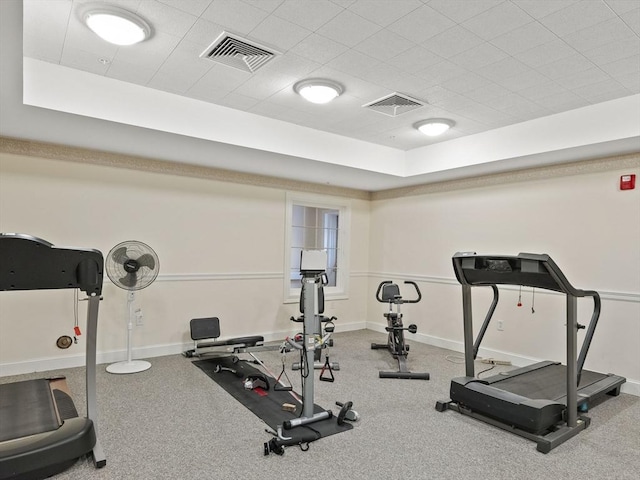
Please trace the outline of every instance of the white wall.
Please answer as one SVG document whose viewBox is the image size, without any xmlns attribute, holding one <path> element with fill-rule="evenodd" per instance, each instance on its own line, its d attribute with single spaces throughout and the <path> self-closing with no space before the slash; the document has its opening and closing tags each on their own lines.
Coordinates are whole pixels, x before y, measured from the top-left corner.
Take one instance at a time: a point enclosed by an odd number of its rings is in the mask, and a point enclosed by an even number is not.
<svg viewBox="0 0 640 480">
<path fill-rule="evenodd" d="M 504 176 L 503 184 L 478 181 L 476 187 L 452 183 L 450 189 L 392 199 L 374 200 L 371 205 L 370 262 L 371 281 L 369 289 L 372 293 L 381 280 L 417 280 L 423 292 L 423 300 L 420 304 L 404 306 L 405 322 L 416 323 L 418 328 L 417 340 L 462 351 L 462 314 L 461 289 L 454 276 L 451 258 L 456 251 L 475 251 L 479 253 L 516 254 L 520 252 L 547 253 L 554 259 L 576 288 L 599 290 L 603 298 L 602 313 L 585 368 L 624 375 L 635 384 L 634 389 L 640 394 L 640 238 L 640 188 L 630 191 L 619 191 L 618 182 L 621 174 L 634 173 L 640 177 L 640 155 L 620 168 L 621 162 L 611 161 L 608 171 L 586 172 L 577 167 L 573 173 L 555 177 L 523 180 L 523 175 Z M 502 357 L 523 365 L 534 359 L 564 360 L 564 297 L 535 290 L 535 314 L 531 313 L 532 292 L 530 288 L 522 292 L 523 307 L 517 308 L 518 288 L 502 289 L 501 299 L 483 344 L 485 356 Z M 492 297 L 490 289 L 474 288 L 474 315 L 476 332 L 484 317 Z M 376 302 L 370 294 L 368 326 L 381 331 L 384 322 L 382 313 L 386 307 Z M 580 300 L 579 305 L 580 323 L 588 323 L 592 301 Z M 495 320 L 504 321 L 504 331 L 497 331 Z"/>
<path fill-rule="evenodd" d="M 263 187 L 0 153 L 0 231 L 28 233 L 60 246 L 75 246 L 99 249 L 105 255 L 118 242 L 134 239 L 148 243 L 160 258 L 160 276 L 151 286 L 136 293 L 136 307 L 143 309 L 144 325 L 134 329 L 133 344 L 138 356 L 178 353 L 190 341 L 188 323 L 192 317 L 220 316 L 224 337 L 263 333 L 268 339 L 280 339 L 295 330 L 288 318 L 296 312 L 297 304 L 283 304 L 283 279 L 286 190 Z M 61 352 L 54 345 L 60 335 L 73 333 L 73 295 L 71 291 L 36 292 L 6 292 L 0 296 L 0 375 L 19 373 L 52 365 L 59 367 L 83 362 L 84 343 Z M 364 328 L 368 251 L 368 201 L 349 198 L 352 209 L 352 231 L 351 294 L 348 300 L 327 302 L 327 311 L 339 318 L 338 329 Z M 126 293 L 106 280 L 100 309 L 98 342 L 99 360 L 106 362 L 123 359 L 126 342 Z M 86 311 L 81 303 L 80 320 L 83 325 Z"/>
</svg>

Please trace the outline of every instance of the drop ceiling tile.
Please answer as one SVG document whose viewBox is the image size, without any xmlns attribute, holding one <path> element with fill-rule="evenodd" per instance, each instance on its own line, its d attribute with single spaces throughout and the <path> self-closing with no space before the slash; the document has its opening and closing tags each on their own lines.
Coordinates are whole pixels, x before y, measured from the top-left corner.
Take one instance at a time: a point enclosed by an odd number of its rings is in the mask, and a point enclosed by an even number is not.
<svg viewBox="0 0 640 480">
<path fill-rule="evenodd" d="M 272 46 L 277 50 L 281 52 L 288 50 L 310 35 L 311 31 L 287 21 L 273 16 L 269 16 L 254 29 L 250 33 L 251 37 L 257 39 L 259 43 L 265 44 L 267 46 Z"/>
<path fill-rule="evenodd" d="M 580 54 L 574 53 L 574 54 L 562 59 L 542 66 L 537 69 L 540 73 L 553 80 L 582 71 L 586 71 L 594 66 L 593 62 L 592 62 Z"/>
<path fill-rule="evenodd" d="M 385 62 L 409 73 L 415 73 L 437 63 L 443 61 L 443 58 L 433 53 L 422 46 L 416 45 L 388 60 Z"/>
<path fill-rule="evenodd" d="M 146 68 L 159 68 L 168 56 L 177 46 L 180 41 L 179 37 L 168 35 L 161 32 L 157 32 L 150 40 L 135 45 L 134 48 L 119 48 L 114 58 L 120 60 L 133 64 L 137 64 Z"/>
<path fill-rule="evenodd" d="M 285 0 L 272 12 L 275 16 L 297 25 L 307 30 L 314 31 L 319 28 L 340 13 L 343 9 L 337 5 L 327 0 Z"/>
<path fill-rule="evenodd" d="M 110 65 L 101 63 L 94 53 L 71 47 L 66 47 L 63 52 L 60 64 L 67 67 L 74 68 L 87 72 L 100 75 L 104 75 L 108 69 Z"/>
<path fill-rule="evenodd" d="M 442 57 L 447 58 L 463 52 L 472 48 L 477 47 L 485 42 L 484 40 L 460 25 L 456 25 L 434 36 L 421 44 L 430 51 Z"/>
<path fill-rule="evenodd" d="M 424 42 L 430 38 L 454 26 L 454 22 L 448 18 L 426 5 L 424 5 L 413 11 L 389 25 L 388 29 L 418 44 Z"/>
<path fill-rule="evenodd" d="M 324 37 L 315 33 L 312 33 L 290 49 L 290 52 L 321 64 L 325 64 L 348 50 L 347 46 Z"/>
<path fill-rule="evenodd" d="M 531 70 L 527 65 L 513 57 L 506 57 L 483 67 L 479 68 L 476 70 L 478 74 L 497 82 L 504 78 L 515 75 L 525 73 Z"/>
<path fill-rule="evenodd" d="M 457 23 L 463 22 L 488 10 L 497 6 L 505 0 L 475 0 L 471 1 L 465 0 L 431 0 L 429 6 Z"/>
<path fill-rule="evenodd" d="M 623 14 L 631 10 L 638 9 L 638 0 L 606 0 L 607 4 L 619 15 Z"/>
<path fill-rule="evenodd" d="M 627 41 L 638 37 L 634 33 L 621 19 L 616 17 L 616 18 L 599 23 L 591 27 L 586 28 L 565 36 L 562 40 L 579 52 L 584 52 L 590 50 L 616 42 Z"/>
<path fill-rule="evenodd" d="M 576 109 L 588 105 L 587 101 L 581 97 L 571 92 L 566 91 L 562 93 L 548 96 L 537 100 L 536 102 L 542 106 L 547 108 L 553 112 L 561 112 Z"/>
<path fill-rule="evenodd" d="M 347 10 L 340 13 L 317 30 L 316 33 L 348 46 L 353 47 L 365 39 L 381 29 L 381 27 Z"/>
<path fill-rule="evenodd" d="M 194 24 L 187 34 L 183 38 L 183 40 L 193 43 L 199 44 L 201 48 L 201 53 L 205 51 L 226 29 L 221 25 L 199 18 Z"/>
<path fill-rule="evenodd" d="M 498 97 L 506 96 L 514 92 L 505 87 L 496 83 L 491 82 L 481 87 L 465 93 L 465 96 L 477 102 L 484 103 Z"/>
<path fill-rule="evenodd" d="M 187 3 L 183 0 L 158 0 L 158 2 L 174 8 L 181 10 L 186 13 L 193 15 L 197 17 L 203 13 L 213 0 L 189 0 Z"/>
<path fill-rule="evenodd" d="M 592 26 L 607 20 L 614 19 L 616 15 L 603 1 L 581 1 L 544 17 L 539 20 L 543 25 L 557 35 L 561 37 L 568 35 L 584 28 Z"/>
<path fill-rule="evenodd" d="M 535 70 L 529 68 L 516 75 L 513 75 L 498 79 L 496 83 L 514 92 L 519 92 L 538 85 L 543 85 L 550 81 L 548 78 Z"/>
<path fill-rule="evenodd" d="M 498 36 L 491 40 L 492 44 L 509 54 L 514 55 L 554 40 L 558 37 L 538 22 L 531 22 L 519 28 Z"/>
<path fill-rule="evenodd" d="M 531 22 L 532 20 L 530 16 L 511 2 L 504 2 L 462 23 L 463 26 L 485 40 L 490 40 L 512 30 Z"/>
<path fill-rule="evenodd" d="M 154 76 L 157 70 L 155 69 L 146 68 L 120 60 L 116 60 L 109 65 L 105 76 L 111 78 L 122 81 L 140 85 L 146 85 Z"/>
<path fill-rule="evenodd" d="M 566 88 L 573 91 L 577 88 L 605 81 L 609 79 L 609 75 L 600 68 L 595 66 L 588 69 L 555 79 L 555 81 Z"/>
<path fill-rule="evenodd" d="M 626 96 L 630 94 L 629 90 L 617 81 L 609 79 L 601 82 L 588 85 L 574 89 L 574 93 L 584 98 L 592 104 L 598 103 Z"/>
<path fill-rule="evenodd" d="M 541 83 L 537 85 L 524 89 L 519 92 L 522 96 L 536 102 L 541 99 L 554 95 L 560 95 L 565 94 L 568 92 L 566 88 L 553 81 L 548 80 L 547 83 Z"/>
<path fill-rule="evenodd" d="M 395 0 L 391 2 L 388 0 L 359 0 L 349 6 L 349 10 L 364 18 L 381 26 L 385 27 L 420 7 L 424 4 L 418 0 Z"/>
<path fill-rule="evenodd" d="M 640 54 L 636 54 L 636 55 L 617 60 L 600 66 L 601 69 L 608 74 L 616 78 L 624 75 L 636 73 L 640 73 Z"/>
<path fill-rule="evenodd" d="M 636 55 L 640 52 L 640 38 L 635 37 L 629 40 L 616 42 L 584 52 L 583 55 L 597 65 L 604 65 L 612 62 Z"/>
<path fill-rule="evenodd" d="M 268 74 L 275 72 L 291 76 L 295 78 L 302 79 L 308 76 L 313 72 L 320 68 L 321 64 L 312 61 L 303 57 L 293 54 L 289 52 L 265 66 L 264 74 Z"/>
<path fill-rule="evenodd" d="M 169 35 L 182 37 L 186 34 L 196 21 L 198 17 L 195 15 L 187 13 L 181 9 L 176 8 L 157 1 L 146 1 L 141 2 L 136 13 L 138 14 L 149 23 L 154 31 L 157 25 L 162 25 L 162 32 Z"/>
<path fill-rule="evenodd" d="M 446 88 L 454 92 L 462 94 L 489 86 L 492 82 L 486 78 L 473 72 L 466 72 L 461 75 L 446 80 Z"/>
<path fill-rule="evenodd" d="M 536 19 L 539 19 L 577 3 L 580 0 L 512 0 L 516 5 L 525 11 L 531 16 Z"/>
<path fill-rule="evenodd" d="M 640 35 L 640 8 L 636 8 L 636 9 L 628 11 L 621 15 L 620 17 L 625 23 L 627 25 L 638 35 Z"/>
<path fill-rule="evenodd" d="M 67 2 L 59 2 L 49 5 L 47 9 L 39 8 L 39 3 L 28 2 L 23 4 L 23 17 L 26 24 L 30 25 L 30 29 L 23 34 L 23 54 L 28 57 L 59 63 L 61 58 L 68 23 L 72 14 L 71 4 Z"/>
<path fill-rule="evenodd" d="M 550 42 L 532 48 L 523 52 L 514 55 L 514 57 L 533 68 L 537 68 L 569 57 L 575 54 L 575 50 L 559 39 L 557 39 Z"/>
<path fill-rule="evenodd" d="M 327 67 L 344 72 L 348 72 L 352 75 L 357 76 L 365 79 L 371 70 L 381 63 L 379 60 L 363 53 L 353 50 L 349 50 L 325 64 Z"/>
<path fill-rule="evenodd" d="M 465 68 L 452 62 L 445 60 L 440 62 L 418 72 L 416 72 L 416 75 L 424 80 L 423 86 L 425 89 L 434 86 L 439 85 L 446 88 L 446 84 L 447 80 L 463 75 L 468 72 Z"/>
<path fill-rule="evenodd" d="M 464 68 L 471 70 L 478 69 L 502 60 L 509 55 L 486 41 L 485 43 L 450 58 L 450 60 Z"/>
<path fill-rule="evenodd" d="M 366 54 L 381 61 L 388 60 L 414 46 L 404 38 L 388 30 L 380 30 L 358 44 L 353 49 Z"/>
<path fill-rule="evenodd" d="M 265 11 L 249 4 L 244 4 L 242 8 L 238 8 L 238 0 L 215 0 L 203 13 L 201 18 L 220 25 L 224 25 L 231 33 L 242 34 L 247 34 L 259 25 L 269 14 Z"/>
<path fill-rule="evenodd" d="M 283 2 L 283 0 L 242 0 L 242 2 L 265 11 L 271 13 L 277 9 Z M 183 0 L 175 0 L 178 1 L 185 1 Z"/>
<path fill-rule="evenodd" d="M 159 68 L 153 78 L 147 84 L 153 88 L 158 88 L 176 93 L 184 94 L 213 67 L 213 63 L 204 59 L 198 59 L 199 45 L 184 41 L 182 41 L 171 53 Z"/>
<path fill-rule="evenodd" d="M 201 98 L 206 97 L 206 92 L 213 90 L 223 90 L 224 95 L 237 88 L 247 81 L 251 77 L 250 73 L 226 65 L 213 63 L 211 68 L 189 89 L 189 95 L 192 94 Z M 202 62 L 207 62 L 203 58 Z"/>
<path fill-rule="evenodd" d="M 633 73 L 617 77 L 616 80 L 618 81 L 628 89 L 629 89 L 632 94 L 636 94 L 640 93 L 640 73 Z"/>
</svg>

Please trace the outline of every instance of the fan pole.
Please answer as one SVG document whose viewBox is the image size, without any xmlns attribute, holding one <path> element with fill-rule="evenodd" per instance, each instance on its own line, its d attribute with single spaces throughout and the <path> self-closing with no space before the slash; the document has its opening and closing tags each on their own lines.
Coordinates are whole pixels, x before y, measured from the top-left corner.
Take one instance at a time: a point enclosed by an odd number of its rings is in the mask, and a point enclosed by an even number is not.
<svg viewBox="0 0 640 480">
<path fill-rule="evenodd" d="M 129 291 L 127 294 L 128 316 L 129 315 L 127 326 L 127 361 L 119 362 L 109 365 L 106 369 L 107 372 L 115 374 L 126 374 L 142 372 L 150 368 L 152 366 L 149 362 L 141 360 L 132 360 L 132 344 L 131 340 L 133 327 L 133 316 L 134 318 L 133 306 L 135 295 L 134 291 Z"/>
</svg>

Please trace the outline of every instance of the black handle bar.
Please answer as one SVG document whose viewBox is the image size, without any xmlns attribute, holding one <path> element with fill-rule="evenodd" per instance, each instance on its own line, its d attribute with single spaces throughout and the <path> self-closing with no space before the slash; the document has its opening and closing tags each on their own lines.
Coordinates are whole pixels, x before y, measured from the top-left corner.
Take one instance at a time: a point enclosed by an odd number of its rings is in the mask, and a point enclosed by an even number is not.
<svg viewBox="0 0 640 480">
<path fill-rule="evenodd" d="M 393 303 L 397 304 L 412 303 L 418 303 L 422 297 L 421 292 L 416 282 L 410 281 L 405 281 L 404 284 L 409 284 L 413 286 L 417 294 L 417 298 L 412 300 L 403 300 L 401 296 L 395 297 Z M 376 293 L 376 298 L 379 302 L 383 303 L 387 303 L 389 301 L 381 299 L 380 293 L 384 285 L 391 284 L 394 282 L 390 281 L 384 281 L 379 284 Z"/>
</svg>

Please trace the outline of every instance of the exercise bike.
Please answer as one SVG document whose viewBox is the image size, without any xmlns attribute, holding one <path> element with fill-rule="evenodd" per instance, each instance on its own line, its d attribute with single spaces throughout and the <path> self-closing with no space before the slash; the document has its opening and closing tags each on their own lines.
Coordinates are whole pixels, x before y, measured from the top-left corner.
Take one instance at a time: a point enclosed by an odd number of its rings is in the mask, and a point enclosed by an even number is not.
<svg viewBox="0 0 640 480">
<path fill-rule="evenodd" d="M 371 349 L 387 349 L 398 362 L 398 371 L 394 372 L 384 371 L 379 372 L 379 378 L 416 379 L 429 380 L 430 376 L 429 373 L 418 373 L 409 371 L 406 363 L 409 350 L 409 345 L 405 343 L 404 332 L 417 333 L 417 326 L 411 323 L 408 327 L 404 327 L 402 320 L 401 305 L 407 303 L 417 303 L 421 300 L 422 296 L 418 286 L 414 281 L 405 281 L 404 283 L 414 287 L 417 298 L 409 300 L 404 299 L 400 294 L 399 286 L 391 281 L 384 281 L 379 284 L 376 293 L 376 299 L 382 303 L 388 303 L 389 307 L 388 313 L 384 313 L 384 317 L 388 320 L 385 329 L 388 333 L 388 340 L 386 344 L 371 343 Z"/>
</svg>

